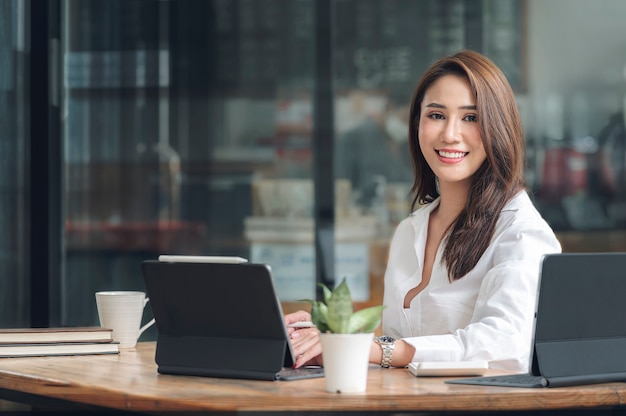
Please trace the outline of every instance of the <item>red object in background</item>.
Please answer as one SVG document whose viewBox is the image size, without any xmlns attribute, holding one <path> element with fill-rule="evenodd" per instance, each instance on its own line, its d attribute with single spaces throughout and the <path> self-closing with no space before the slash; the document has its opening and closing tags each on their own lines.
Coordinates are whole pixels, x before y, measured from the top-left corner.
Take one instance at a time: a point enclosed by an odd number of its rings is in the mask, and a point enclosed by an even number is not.
<svg viewBox="0 0 626 416">
<path fill-rule="evenodd" d="M 133 222 L 114 224 L 105 222 L 87 223 L 67 222 L 65 226 L 66 236 L 66 246 L 68 250 L 80 251 L 97 250 L 130 251 L 148 251 L 158 253 L 180 253 L 199 254 L 206 235 L 206 226 L 202 223 L 179 221 L 166 221 L 164 222 Z"/>
<path fill-rule="evenodd" d="M 567 176 L 567 196 L 587 189 L 587 155 L 573 149 L 569 149 L 567 156 L 567 167 L 568 171 Z"/>
<path fill-rule="evenodd" d="M 587 164 L 586 155 L 571 148 L 563 147 L 553 147 L 545 150 L 543 172 L 540 194 L 545 201 L 554 203 L 558 203 L 565 197 L 586 189 L 587 185 Z"/>
</svg>

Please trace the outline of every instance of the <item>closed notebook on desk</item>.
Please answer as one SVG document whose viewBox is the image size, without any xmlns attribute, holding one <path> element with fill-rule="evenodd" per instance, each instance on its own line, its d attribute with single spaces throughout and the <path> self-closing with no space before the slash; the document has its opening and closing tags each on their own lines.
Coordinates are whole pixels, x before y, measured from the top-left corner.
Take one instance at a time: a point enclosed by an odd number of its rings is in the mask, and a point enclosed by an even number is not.
<svg viewBox="0 0 626 416">
<path fill-rule="evenodd" d="M 155 359 L 160 373 L 204 376 L 271 380 L 316 377 L 324 375 L 322 369 L 303 369 L 295 374 L 288 371 L 294 361 L 293 353 L 285 325 L 281 305 L 276 295 L 269 266 L 261 264 L 242 263 L 238 264 L 143 261 L 142 268 L 146 290 L 156 323 L 158 334 Z"/>
<path fill-rule="evenodd" d="M 519 387 L 555 387 L 619 381 L 626 381 L 626 253 L 563 253 L 544 256 L 541 267 L 540 279 L 530 366 L 530 374 L 446 380 L 447 383 L 489 385 Z"/>
</svg>

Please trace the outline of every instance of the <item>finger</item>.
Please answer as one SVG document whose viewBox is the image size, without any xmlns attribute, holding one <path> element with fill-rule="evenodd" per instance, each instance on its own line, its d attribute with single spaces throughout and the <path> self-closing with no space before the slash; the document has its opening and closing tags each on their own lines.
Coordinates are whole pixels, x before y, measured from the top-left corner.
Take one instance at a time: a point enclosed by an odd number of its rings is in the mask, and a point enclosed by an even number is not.
<svg viewBox="0 0 626 416">
<path fill-rule="evenodd" d="M 310 348 L 319 342 L 319 335 L 318 331 L 312 330 L 300 330 L 292 334 L 292 348 L 294 349 L 294 353 L 299 354 L 303 353 Z"/>
<path fill-rule="evenodd" d="M 308 334 L 312 334 L 315 337 L 317 337 L 319 333 L 319 330 L 315 327 L 305 327 L 303 328 L 297 328 L 296 331 L 300 333 L 303 336 L 308 336 Z"/>
<path fill-rule="evenodd" d="M 319 330 L 315 327 L 306 327 L 302 328 L 288 328 L 288 334 L 292 340 L 306 336 L 306 334 L 311 333 L 315 334 L 316 337 L 319 332 Z"/>
<path fill-rule="evenodd" d="M 296 322 L 306 321 L 310 321 L 311 319 L 311 315 L 307 312 L 303 310 L 300 310 L 286 315 L 285 314 L 284 318 L 286 325 Z"/>
<path fill-rule="evenodd" d="M 296 356 L 296 361 L 294 366 L 297 368 L 301 366 L 306 365 L 311 361 L 316 359 L 321 353 L 321 346 L 318 334 L 313 332 L 308 332 L 298 339 L 293 344 L 293 349 Z"/>
<path fill-rule="evenodd" d="M 318 365 L 321 361 L 321 347 L 318 343 L 312 348 L 307 350 L 303 353 L 297 356 L 294 365 L 295 369 L 306 365 Z"/>
</svg>

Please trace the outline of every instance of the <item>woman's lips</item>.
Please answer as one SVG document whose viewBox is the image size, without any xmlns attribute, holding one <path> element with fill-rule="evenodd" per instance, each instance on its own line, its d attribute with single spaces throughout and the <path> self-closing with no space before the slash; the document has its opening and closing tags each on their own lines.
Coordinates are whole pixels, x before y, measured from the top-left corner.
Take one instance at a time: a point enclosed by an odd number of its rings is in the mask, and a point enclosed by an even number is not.
<svg viewBox="0 0 626 416">
<path fill-rule="evenodd" d="M 437 153 L 440 159 L 447 162 L 457 162 L 462 160 L 468 153 L 468 152 L 453 151 L 445 150 L 437 150 Z"/>
</svg>

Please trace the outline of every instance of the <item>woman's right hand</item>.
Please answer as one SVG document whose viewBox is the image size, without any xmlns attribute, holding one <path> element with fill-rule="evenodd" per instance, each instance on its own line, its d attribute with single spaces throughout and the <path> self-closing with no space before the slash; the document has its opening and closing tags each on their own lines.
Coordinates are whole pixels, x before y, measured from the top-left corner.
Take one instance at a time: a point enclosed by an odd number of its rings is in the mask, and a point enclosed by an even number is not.
<svg viewBox="0 0 626 416">
<path fill-rule="evenodd" d="M 311 321 L 311 317 L 310 313 L 301 310 L 284 316 L 285 322 L 291 342 L 293 351 L 296 358 L 293 368 L 298 368 L 307 365 L 323 365 L 321 345 L 319 338 L 319 330 L 315 327 L 303 327 L 299 328 L 289 327 L 289 325 L 298 322 L 306 322 Z"/>
<path fill-rule="evenodd" d="M 288 334 L 291 336 L 294 332 L 301 328 L 294 327 L 290 327 L 290 325 L 295 323 L 302 322 L 311 322 L 311 316 L 309 312 L 302 310 L 295 312 L 291 313 L 284 316 L 285 323 L 287 327 Z"/>
</svg>

